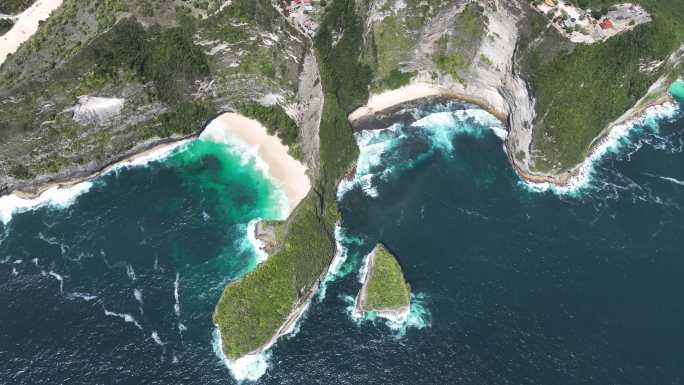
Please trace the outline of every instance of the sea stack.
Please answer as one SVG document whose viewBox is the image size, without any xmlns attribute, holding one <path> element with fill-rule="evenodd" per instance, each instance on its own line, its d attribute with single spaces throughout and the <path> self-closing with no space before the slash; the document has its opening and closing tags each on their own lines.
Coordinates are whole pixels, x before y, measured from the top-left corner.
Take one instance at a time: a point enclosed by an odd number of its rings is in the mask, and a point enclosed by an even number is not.
<svg viewBox="0 0 684 385">
<path fill-rule="evenodd" d="M 364 272 L 363 285 L 357 297 L 355 311 L 359 316 L 365 313 L 374 313 L 378 316 L 396 322 L 402 322 L 407 319 L 410 307 L 410 286 L 405 279 L 401 267 L 394 255 L 387 250 L 382 244 L 378 243 L 366 258 Z"/>
</svg>

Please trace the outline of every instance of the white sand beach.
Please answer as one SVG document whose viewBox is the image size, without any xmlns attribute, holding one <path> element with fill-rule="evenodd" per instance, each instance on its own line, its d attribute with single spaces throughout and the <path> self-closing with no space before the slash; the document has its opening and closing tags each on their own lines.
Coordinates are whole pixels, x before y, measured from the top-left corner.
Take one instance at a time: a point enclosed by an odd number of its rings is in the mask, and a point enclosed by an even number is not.
<svg viewBox="0 0 684 385">
<path fill-rule="evenodd" d="M 265 164 L 267 173 L 276 181 L 286 194 L 288 201 L 288 209 L 286 214 L 289 215 L 292 211 L 308 193 L 311 187 L 310 181 L 306 173 L 307 169 L 305 165 L 288 155 L 288 147 L 282 144 L 277 136 L 269 135 L 265 127 L 257 121 L 235 113 L 225 113 L 213 120 L 199 137 L 227 143 L 242 142 L 248 146 L 256 149 L 256 154 Z"/>
<path fill-rule="evenodd" d="M 449 94 L 448 91 L 440 87 L 426 83 L 413 83 L 400 88 L 378 94 L 371 95 L 366 105 L 355 110 L 348 117 L 349 121 L 354 121 L 365 116 L 373 114 L 402 103 L 419 99 L 431 96 L 436 96 Z"/>
<path fill-rule="evenodd" d="M 4 62 L 8 55 L 14 53 L 22 43 L 26 41 L 35 34 L 39 26 L 39 22 L 47 19 L 53 11 L 61 5 L 64 0 L 37 0 L 34 4 L 16 17 L 14 26 L 4 35 L 0 39 L 0 65 Z"/>
</svg>

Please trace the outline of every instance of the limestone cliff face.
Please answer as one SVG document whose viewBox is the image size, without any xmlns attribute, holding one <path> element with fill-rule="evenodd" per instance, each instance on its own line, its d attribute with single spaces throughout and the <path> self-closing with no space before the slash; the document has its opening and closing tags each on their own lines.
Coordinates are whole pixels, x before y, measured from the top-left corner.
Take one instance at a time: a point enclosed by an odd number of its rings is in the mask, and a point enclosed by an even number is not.
<svg viewBox="0 0 684 385">
<path fill-rule="evenodd" d="M 184 7 L 176 7 L 176 2 L 121 0 L 116 8 L 108 8 L 107 3 L 94 0 L 65 0 L 33 37 L 0 66 L 0 193 L 8 193 L 14 190 L 35 191 L 43 185 L 86 176 L 121 158 L 162 142 L 196 134 L 218 112 L 235 110 L 245 103 L 280 104 L 301 128 L 302 151 L 309 165 L 315 170 L 318 157 L 318 131 L 322 102 L 322 92 L 311 40 L 288 22 L 269 0 L 210 1 L 208 9 L 193 8 L 188 1 Z"/>
<path fill-rule="evenodd" d="M 529 10 L 526 4 L 502 0 L 472 1 L 468 0 L 419 2 L 415 1 L 372 0 L 364 11 L 366 22 L 366 60 L 374 67 L 376 76 L 374 93 L 381 92 L 385 83 L 389 83 L 386 88 L 391 88 L 393 84 L 382 77 L 389 79 L 399 71 L 411 78 L 411 82 L 427 83 L 440 88 L 446 93 L 481 105 L 508 122 L 510 129 L 509 150 L 517 154 L 520 166 L 526 168 L 534 118 L 534 100 L 523 77 L 519 73 L 516 63 L 517 46 L 520 37 L 519 24 L 525 23 Z"/>
<path fill-rule="evenodd" d="M 374 95 L 412 82 L 431 85 L 443 94 L 480 105 L 496 115 L 509 126 L 506 148 L 510 161 L 520 176 L 533 181 L 565 184 L 580 168 L 590 151 L 613 126 L 633 117 L 651 103 L 665 100 L 668 83 L 682 73 L 681 50 L 668 51 L 667 44 L 680 46 L 662 15 L 655 15 L 654 22 L 590 47 L 571 42 L 549 26 L 549 21 L 531 8 L 528 1 L 492 0 L 371 0 L 356 2 L 365 20 L 365 39 L 363 60 L 373 68 L 375 77 L 370 90 Z M 602 90 L 611 87 L 627 91 L 610 96 L 610 103 L 604 103 Z M 613 74 L 601 70 L 607 66 L 618 66 Z M 602 110 L 588 113 L 600 105 Z M 619 55 L 630 49 L 630 55 Z M 626 48 L 642 45 L 640 49 Z"/>
</svg>

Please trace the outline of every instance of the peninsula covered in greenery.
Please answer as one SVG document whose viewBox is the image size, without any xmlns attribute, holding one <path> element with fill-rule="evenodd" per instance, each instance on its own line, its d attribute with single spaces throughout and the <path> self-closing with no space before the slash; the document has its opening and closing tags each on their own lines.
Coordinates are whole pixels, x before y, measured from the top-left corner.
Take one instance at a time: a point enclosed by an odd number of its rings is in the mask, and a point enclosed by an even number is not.
<svg viewBox="0 0 684 385">
<path fill-rule="evenodd" d="M 257 120 L 289 147 L 289 153 L 306 165 L 312 189 L 286 219 L 263 224 L 274 237 L 268 259 L 240 279 L 228 283 L 216 305 L 213 320 L 221 334 L 223 352 L 232 360 L 267 349 L 292 327 L 311 301 L 335 256 L 335 226 L 340 220 L 337 204 L 337 184 L 353 172 L 359 151 L 351 128 L 367 117 L 409 100 L 438 95 L 478 105 L 503 121 L 509 132 L 504 144 L 512 167 L 523 180 L 566 185 L 610 129 L 638 116 L 648 107 L 672 101 L 667 88 L 682 75 L 684 1 L 675 0 L 641 0 L 636 8 L 606 0 L 343 0 L 321 1 L 221 0 L 168 2 L 156 0 L 62 0 L 46 21 L 31 20 L 39 29 L 18 47 L 3 47 L 8 55 L 0 64 L 0 193 L 36 197 L 49 186 L 62 186 L 87 179 L 124 158 L 162 144 L 195 137 L 221 112 L 235 112 Z M 360 305 L 363 311 L 406 308 L 411 294 L 396 260 L 382 245 L 377 245 Z M 0 29 L 11 35 L 32 1 L 16 0 L 3 3 Z M 575 40 L 578 25 L 568 8 L 595 22 L 591 41 Z M 624 26 L 603 36 L 600 30 Z"/>
</svg>

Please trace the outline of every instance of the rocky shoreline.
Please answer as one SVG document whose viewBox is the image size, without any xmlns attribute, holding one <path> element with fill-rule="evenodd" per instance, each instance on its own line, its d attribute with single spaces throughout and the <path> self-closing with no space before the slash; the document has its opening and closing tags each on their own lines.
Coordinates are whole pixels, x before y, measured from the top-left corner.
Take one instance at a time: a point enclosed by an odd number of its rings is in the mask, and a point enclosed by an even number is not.
<svg viewBox="0 0 684 385">
<path fill-rule="evenodd" d="M 373 250 L 366 258 L 363 268 L 362 288 L 356 296 L 353 314 L 355 318 L 362 318 L 366 311 L 368 285 L 374 264 L 375 250 Z M 372 311 L 376 313 L 378 317 L 387 319 L 393 322 L 401 323 L 407 320 L 410 310 L 410 304 L 396 308 L 389 308 L 373 309 Z"/>
<path fill-rule="evenodd" d="M 561 188 L 569 186 L 575 178 L 581 176 L 592 156 L 596 151 L 607 139 L 610 132 L 616 127 L 623 124 L 628 124 L 633 121 L 639 119 L 651 108 L 665 105 L 674 101 L 670 95 L 666 93 L 651 102 L 635 107 L 628 111 L 620 118 L 605 128 L 591 144 L 590 149 L 582 162 L 570 169 L 553 174 L 534 173 L 526 170 L 513 156 L 514 152 L 512 146 L 516 139 L 515 132 L 511 127 L 511 123 L 508 115 L 495 109 L 491 106 L 471 97 L 465 97 L 449 92 L 437 94 L 404 101 L 381 110 L 364 115 L 356 116 L 350 123 L 355 131 L 382 129 L 396 123 L 410 124 L 416 119 L 410 114 L 401 111 L 411 108 L 419 108 L 441 102 L 454 101 L 479 107 L 496 117 L 507 129 L 509 135 L 504 142 L 507 157 L 511 166 L 519 177 L 526 182 L 537 184 L 546 183 L 554 185 Z"/>
<path fill-rule="evenodd" d="M 92 180 L 108 172 L 120 164 L 134 161 L 149 154 L 163 149 L 167 147 L 177 145 L 182 142 L 188 141 L 200 136 L 201 130 L 192 134 L 159 139 L 154 139 L 137 145 L 128 151 L 112 160 L 105 162 L 94 162 L 83 167 L 74 170 L 70 170 L 60 174 L 44 175 L 29 181 L 18 182 L 12 187 L 7 185 L 0 187 L 0 196 L 7 195 L 15 195 L 23 199 L 33 199 L 38 197 L 43 193 L 48 190 L 56 187 L 60 189 L 71 187 L 80 183 Z"/>
</svg>

